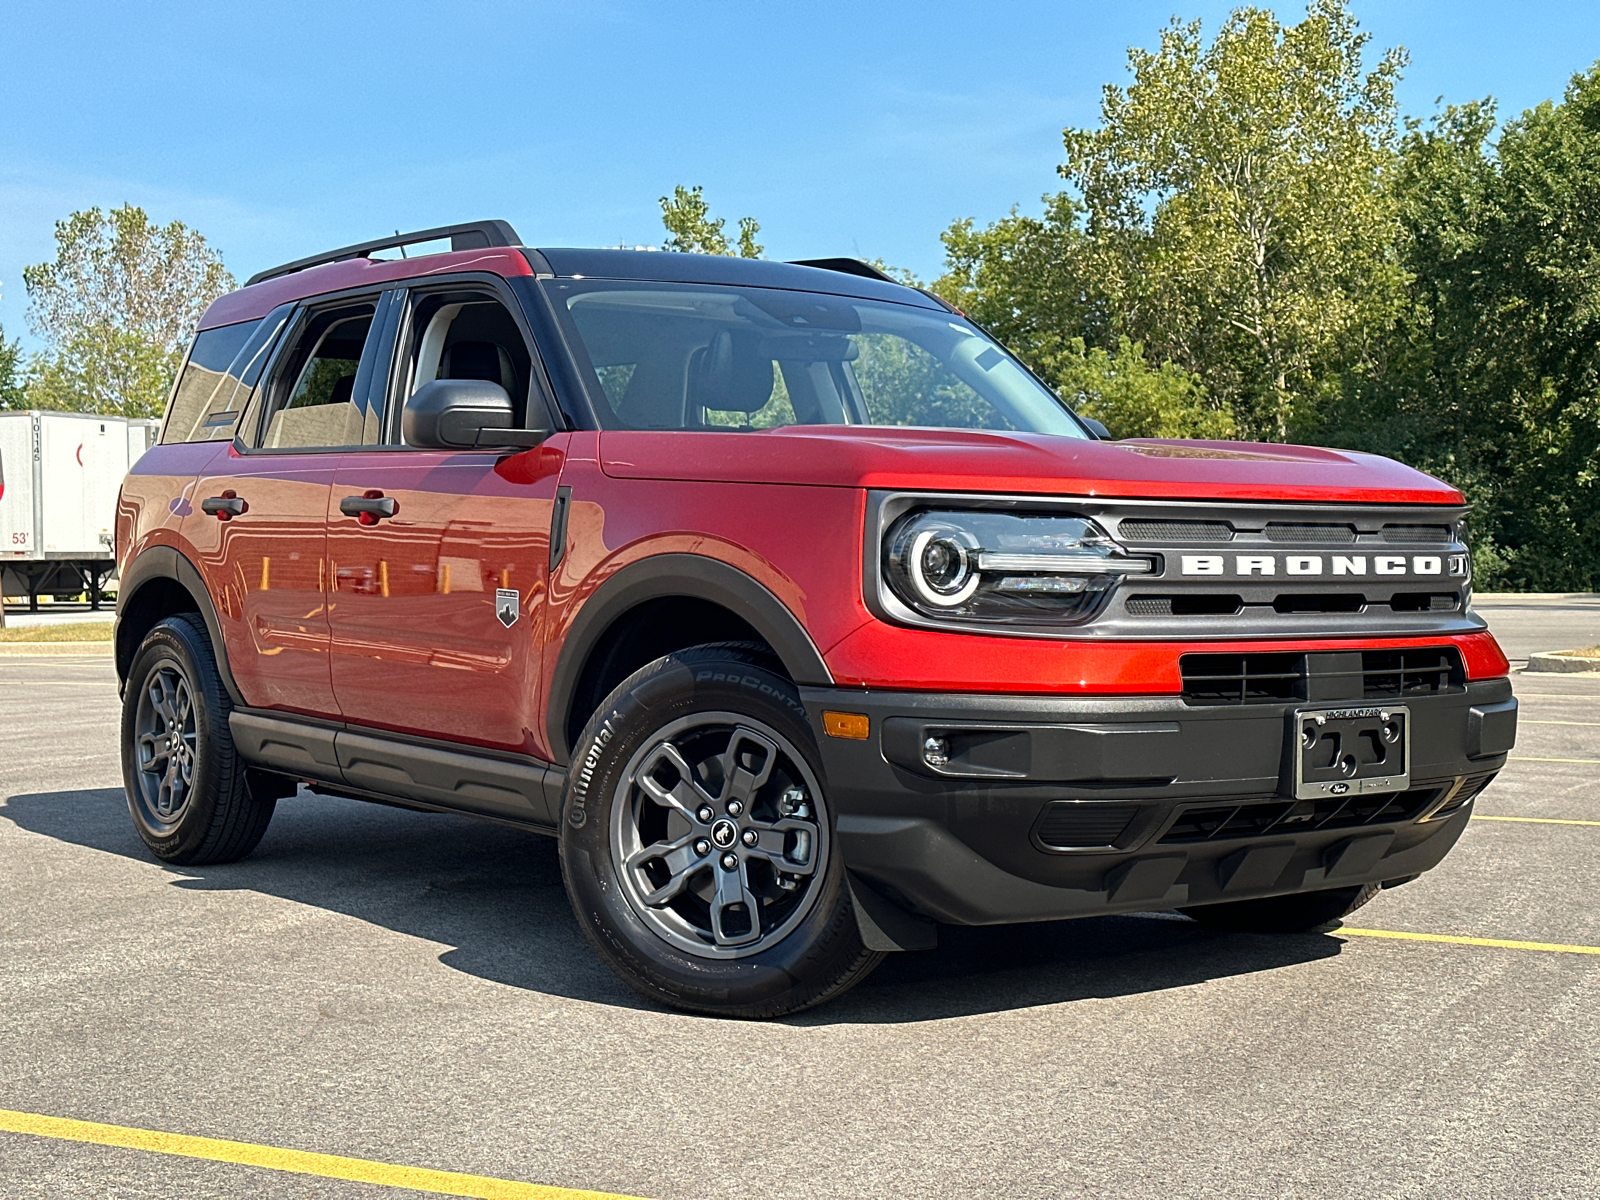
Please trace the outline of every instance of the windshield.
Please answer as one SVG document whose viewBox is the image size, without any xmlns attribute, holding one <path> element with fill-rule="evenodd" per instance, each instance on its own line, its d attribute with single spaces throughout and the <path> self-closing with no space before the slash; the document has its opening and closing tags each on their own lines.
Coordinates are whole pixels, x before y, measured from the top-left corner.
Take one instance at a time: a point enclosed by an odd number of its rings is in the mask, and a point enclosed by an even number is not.
<svg viewBox="0 0 1600 1200">
<path fill-rule="evenodd" d="M 551 291 L 589 362 L 591 392 L 603 427 L 621 429 L 759 430 L 791 425 L 845 424 L 985 429 L 1087 437 L 1063 405 L 991 339 L 956 314 L 906 305 L 815 293 L 737 287 L 585 280 L 552 282 Z"/>
</svg>

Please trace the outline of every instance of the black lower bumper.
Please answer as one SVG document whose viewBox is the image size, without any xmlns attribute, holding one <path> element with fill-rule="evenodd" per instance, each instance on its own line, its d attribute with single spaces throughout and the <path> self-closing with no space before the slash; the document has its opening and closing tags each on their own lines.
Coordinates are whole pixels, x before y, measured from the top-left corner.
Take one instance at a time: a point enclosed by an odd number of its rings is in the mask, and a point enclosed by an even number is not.
<svg viewBox="0 0 1600 1200">
<path fill-rule="evenodd" d="M 912 911 L 940 922 L 977 925 L 1162 909 L 1412 877 L 1436 865 L 1463 832 L 1475 796 L 1503 765 L 1515 735 L 1516 705 L 1507 679 L 1474 682 L 1454 692 L 1408 697 L 1411 776 L 1407 790 L 1295 800 L 1292 760 L 1295 703 L 1191 707 L 1178 698 L 1086 699 L 801 689 L 818 734 L 842 851 L 850 871 Z M 864 741 L 825 735 L 823 710 L 867 714 L 871 731 Z M 931 764 L 923 753 L 930 736 L 943 744 Z"/>
</svg>

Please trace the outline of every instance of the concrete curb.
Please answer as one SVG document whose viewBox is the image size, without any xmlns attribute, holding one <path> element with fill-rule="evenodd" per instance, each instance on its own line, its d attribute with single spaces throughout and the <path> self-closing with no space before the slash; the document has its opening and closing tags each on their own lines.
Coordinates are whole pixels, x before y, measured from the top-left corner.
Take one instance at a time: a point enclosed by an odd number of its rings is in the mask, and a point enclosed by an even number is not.
<svg viewBox="0 0 1600 1200">
<path fill-rule="evenodd" d="M 1565 652 L 1537 653 L 1530 654 L 1525 672 L 1576 673 L 1600 673 L 1600 658 L 1588 658 L 1574 657 L 1571 651 Z"/>
<path fill-rule="evenodd" d="M 10 642 L 0 643 L 0 657 L 44 657 L 67 656 L 92 657 L 109 656 L 113 653 L 114 642 Z"/>
</svg>

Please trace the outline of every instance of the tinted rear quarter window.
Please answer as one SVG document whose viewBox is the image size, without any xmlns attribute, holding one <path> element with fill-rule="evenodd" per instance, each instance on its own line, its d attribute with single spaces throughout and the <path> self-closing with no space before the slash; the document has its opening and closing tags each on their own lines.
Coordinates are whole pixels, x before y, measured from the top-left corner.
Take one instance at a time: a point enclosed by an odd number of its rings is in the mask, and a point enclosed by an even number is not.
<svg viewBox="0 0 1600 1200">
<path fill-rule="evenodd" d="M 232 439 L 239 419 L 251 397 L 272 340 L 283 321 L 284 309 L 261 319 L 205 330 L 197 335 L 167 413 L 160 440 L 164 444 Z"/>
</svg>

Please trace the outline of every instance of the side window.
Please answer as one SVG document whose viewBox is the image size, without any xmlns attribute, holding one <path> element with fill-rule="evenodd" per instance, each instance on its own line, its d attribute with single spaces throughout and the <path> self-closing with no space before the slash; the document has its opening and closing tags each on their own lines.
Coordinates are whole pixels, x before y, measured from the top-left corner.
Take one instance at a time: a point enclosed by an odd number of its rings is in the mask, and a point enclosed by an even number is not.
<svg viewBox="0 0 1600 1200">
<path fill-rule="evenodd" d="M 249 321 L 202 331 L 197 335 L 170 404 L 160 440 L 165 444 L 213 440 L 217 437 L 232 438 L 237 412 L 233 404 L 244 366 L 242 352 L 260 322 Z M 218 422 L 217 414 L 228 414 Z"/>
<path fill-rule="evenodd" d="M 514 410 L 514 426 L 525 427 L 532 375 L 532 360 L 524 336 L 504 304 L 491 293 L 453 292 L 415 297 L 405 355 L 397 373 L 402 385 L 398 392 L 400 404 L 427 383 L 440 379 L 473 379 L 497 383 L 506 391 Z M 399 421 L 391 422 L 391 441 L 400 442 Z"/>
<path fill-rule="evenodd" d="M 354 391 L 362 354 L 372 328 L 375 306 L 368 302 L 317 312 L 301 323 L 293 343 L 280 358 L 268 394 L 259 449 L 330 448 L 365 444 L 369 439 L 369 412 Z"/>
</svg>

